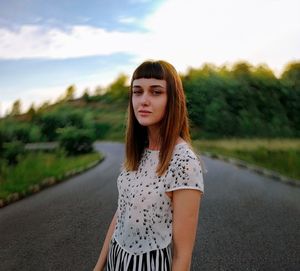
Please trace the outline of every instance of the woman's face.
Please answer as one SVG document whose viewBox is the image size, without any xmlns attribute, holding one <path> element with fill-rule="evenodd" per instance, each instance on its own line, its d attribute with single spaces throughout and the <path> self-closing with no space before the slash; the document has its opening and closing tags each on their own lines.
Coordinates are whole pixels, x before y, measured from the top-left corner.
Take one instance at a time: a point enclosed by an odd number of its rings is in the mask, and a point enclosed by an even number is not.
<svg viewBox="0 0 300 271">
<path fill-rule="evenodd" d="M 143 126 L 156 126 L 162 119 L 165 113 L 166 106 L 167 102 L 167 84 L 166 80 L 162 80 L 151 78 L 141 78 L 133 80 L 132 91 L 132 102 L 135 116 L 139 123 Z"/>
</svg>

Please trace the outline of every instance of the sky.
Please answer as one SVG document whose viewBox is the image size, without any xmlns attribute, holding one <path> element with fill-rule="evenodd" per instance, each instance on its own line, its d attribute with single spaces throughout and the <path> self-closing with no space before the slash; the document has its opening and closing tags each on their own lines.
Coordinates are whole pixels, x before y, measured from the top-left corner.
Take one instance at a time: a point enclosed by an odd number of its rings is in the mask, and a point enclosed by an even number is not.
<svg viewBox="0 0 300 271">
<path fill-rule="evenodd" d="M 122 73 L 130 77 L 134 69 L 143 61 L 149 59 L 162 59 L 171 62 L 179 72 L 184 73 L 190 67 L 199 68 L 205 63 L 212 63 L 218 66 L 235 63 L 239 61 L 246 61 L 254 65 L 265 63 L 279 76 L 288 62 L 300 60 L 300 0 L 294 0 L 133 0 L 91 0 L 87 1 L 71 0 L 12 0 L 8 1 L 0 0 L 0 117 L 7 113 L 15 100 L 20 99 L 24 113 L 34 101 L 36 107 L 47 101 L 53 102 L 64 93 L 68 86 L 75 85 L 77 90 L 75 95 L 80 96 L 87 87 L 92 93 L 97 86 L 105 87 L 113 81 Z"/>
</svg>

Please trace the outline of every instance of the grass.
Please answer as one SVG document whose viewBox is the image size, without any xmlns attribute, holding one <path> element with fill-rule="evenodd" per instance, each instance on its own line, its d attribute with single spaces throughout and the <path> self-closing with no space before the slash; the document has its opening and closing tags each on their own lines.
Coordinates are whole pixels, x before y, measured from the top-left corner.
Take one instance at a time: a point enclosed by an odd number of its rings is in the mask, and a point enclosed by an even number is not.
<svg viewBox="0 0 300 271">
<path fill-rule="evenodd" d="M 56 153 L 50 153 L 39 152 L 35 153 L 28 153 L 24 155 L 16 166 L 3 166 L 0 182 L 0 199 L 6 197 L 10 194 L 16 192 L 21 192 L 27 190 L 32 185 L 38 184 L 46 178 L 53 177 L 57 178 L 63 176 L 67 172 L 87 165 L 102 158 L 102 157 L 98 152 L 69 157 Z"/>
<path fill-rule="evenodd" d="M 229 139 L 227 140 L 196 140 L 192 142 L 195 148 L 201 152 L 208 152 L 238 159 L 248 162 L 248 163 L 269 169 L 278 173 L 297 180 L 300 180 L 300 139 L 253 139 L 249 140 L 245 139 Z"/>
<path fill-rule="evenodd" d="M 300 180 L 300 139 L 229 139 L 227 140 L 194 140 L 193 145 L 198 152 L 208 152 L 218 154 L 243 160 L 249 163 L 275 171 L 281 174 L 294 179 Z M 46 178 L 51 177 L 59 178 L 67 172 L 87 165 L 102 158 L 101 154 L 97 153 L 92 153 L 71 157 L 67 157 L 62 154 L 56 153 L 50 153 L 38 152 L 36 153 L 28 153 L 21 158 L 19 163 L 15 167 L 2 166 L 0 181 L 0 199 L 5 198 L 10 194 L 16 192 L 21 192 L 26 190 L 32 185 L 38 184 Z"/>
</svg>

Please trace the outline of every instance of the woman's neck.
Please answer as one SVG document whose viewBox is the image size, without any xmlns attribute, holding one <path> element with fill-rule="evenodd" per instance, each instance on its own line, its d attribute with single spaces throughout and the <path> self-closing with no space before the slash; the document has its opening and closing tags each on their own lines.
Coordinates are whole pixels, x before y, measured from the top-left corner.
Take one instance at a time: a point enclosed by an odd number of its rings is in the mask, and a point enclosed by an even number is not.
<svg viewBox="0 0 300 271">
<path fill-rule="evenodd" d="M 148 127 L 148 141 L 149 143 L 148 148 L 151 149 L 156 150 L 160 150 L 159 130 L 157 128 L 155 129 L 151 127 Z"/>
</svg>

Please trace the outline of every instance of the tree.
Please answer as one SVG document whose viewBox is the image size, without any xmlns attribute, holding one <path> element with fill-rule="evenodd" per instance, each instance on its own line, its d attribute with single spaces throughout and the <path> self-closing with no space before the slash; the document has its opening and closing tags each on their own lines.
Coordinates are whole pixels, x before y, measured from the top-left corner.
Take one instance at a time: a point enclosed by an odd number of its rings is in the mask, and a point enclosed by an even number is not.
<svg viewBox="0 0 300 271">
<path fill-rule="evenodd" d="M 7 161 L 9 165 L 13 165 L 17 164 L 20 156 L 24 154 L 25 150 L 25 144 L 19 141 L 14 141 L 12 142 L 7 142 L 3 144 L 3 154 L 1 154 L 2 157 L 7 160 Z"/>
<path fill-rule="evenodd" d="M 65 95 L 65 100 L 70 100 L 74 99 L 75 95 L 76 89 L 74 85 L 69 86 L 66 90 Z"/>
<path fill-rule="evenodd" d="M 36 110 L 33 102 L 27 112 L 28 117 L 29 115 L 29 119 L 30 121 L 35 117 L 36 113 Z"/>
<path fill-rule="evenodd" d="M 68 155 L 75 155 L 83 153 L 87 153 L 92 152 L 93 148 L 93 143 L 94 135 L 92 131 L 91 130 L 83 129 L 79 129 L 75 127 L 71 126 L 67 127 L 58 129 L 59 137 L 59 141 L 60 147 L 64 149 Z"/>
<path fill-rule="evenodd" d="M 84 91 L 83 96 L 82 94 L 82 98 L 83 98 L 85 102 L 89 102 L 89 100 L 90 96 L 89 91 L 90 93 L 89 88 L 86 88 Z"/>
<path fill-rule="evenodd" d="M 17 100 L 13 103 L 12 108 L 10 114 L 12 116 L 13 116 L 21 114 L 21 102 L 19 99 Z"/>
<path fill-rule="evenodd" d="M 57 128 L 63 127 L 63 117 L 55 112 L 49 112 L 42 115 L 39 120 L 39 127 L 40 125 L 42 135 L 44 135 L 48 141 L 53 141 L 57 139 Z"/>
<path fill-rule="evenodd" d="M 128 78 L 125 74 L 120 74 L 114 82 L 108 86 L 107 94 L 115 100 L 123 101 L 127 99 L 128 97 L 128 88 L 127 84 Z"/>
<path fill-rule="evenodd" d="M 300 111 L 300 62 L 290 62 L 286 67 L 281 77 L 281 95 L 280 100 L 284 107 L 287 113 L 287 116 L 291 124 L 292 128 L 295 132 L 295 136 L 300 137 L 300 117 L 299 119 Z"/>
<path fill-rule="evenodd" d="M 287 64 L 281 77 L 281 79 L 282 79 L 287 82 L 292 86 L 292 88 L 298 91 L 300 91 L 300 62 L 292 62 L 288 64 Z"/>
<path fill-rule="evenodd" d="M 39 108 L 38 107 L 36 111 L 38 112 L 36 113 L 40 113 L 46 110 L 50 105 L 50 101 L 45 101 Z"/>
<path fill-rule="evenodd" d="M 0 128 L 0 158 L 3 150 L 3 145 L 5 138 L 4 137 L 4 133 Z"/>
</svg>

